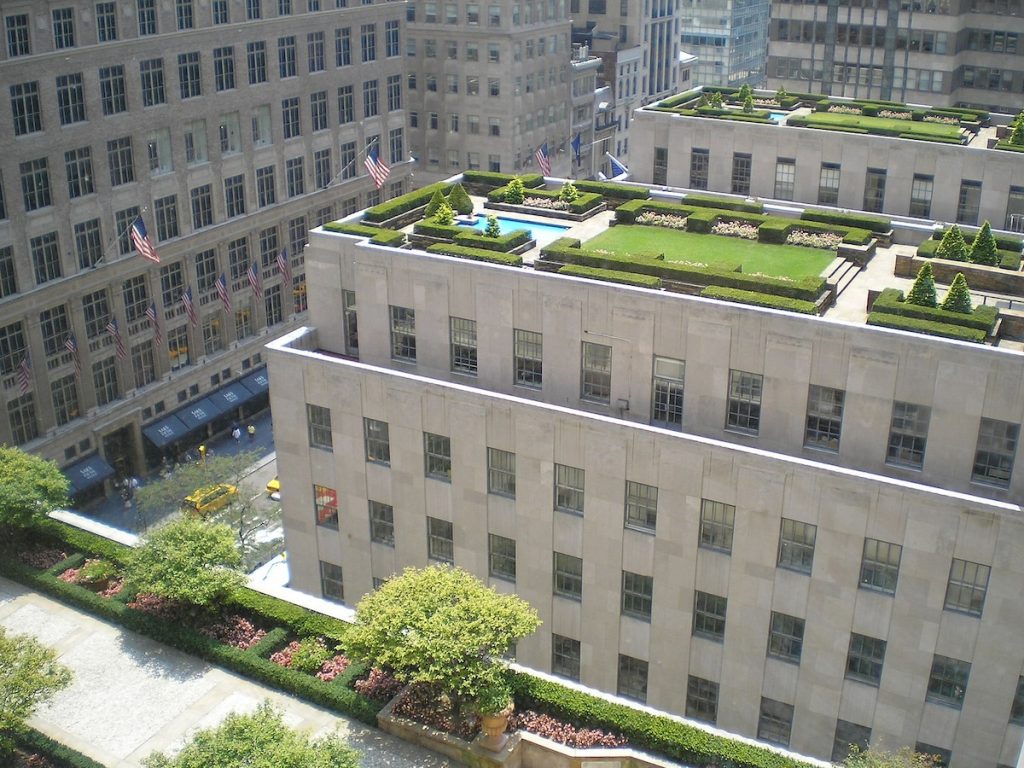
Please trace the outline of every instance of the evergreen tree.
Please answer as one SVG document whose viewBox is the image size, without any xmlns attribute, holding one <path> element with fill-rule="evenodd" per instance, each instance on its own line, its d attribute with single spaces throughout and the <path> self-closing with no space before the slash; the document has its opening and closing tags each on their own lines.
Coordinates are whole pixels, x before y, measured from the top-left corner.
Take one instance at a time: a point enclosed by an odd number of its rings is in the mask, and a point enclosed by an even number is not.
<svg viewBox="0 0 1024 768">
<path fill-rule="evenodd" d="M 454 213 L 447 200 L 442 200 L 442 202 L 438 208 L 433 218 L 434 222 L 441 225 L 449 226 L 454 223 Z"/>
<path fill-rule="evenodd" d="M 944 234 L 936 251 L 936 257 L 956 261 L 968 261 L 968 249 L 962 233 L 958 225 L 953 224 Z"/>
<path fill-rule="evenodd" d="M 925 263 L 921 268 L 905 300 L 907 303 L 921 306 L 936 307 L 937 303 L 935 284 L 932 267 L 930 263 Z"/>
<path fill-rule="evenodd" d="M 1014 120 L 1012 124 L 1012 130 L 1009 139 L 1008 138 L 1009 143 L 1016 145 L 1024 145 L 1024 111 L 1021 111 Z"/>
<path fill-rule="evenodd" d="M 721 92 L 713 92 L 711 98 L 711 105 L 713 108 L 720 109 L 723 107 L 723 98 Z"/>
<path fill-rule="evenodd" d="M 507 186 L 504 198 L 505 202 L 518 205 L 522 204 L 525 198 L 525 189 L 522 180 L 517 176 L 512 179 Z"/>
<path fill-rule="evenodd" d="M 753 90 L 749 84 L 743 84 L 738 91 L 737 98 L 741 103 L 746 101 L 748 98 L 752 98 L 753 94 Z"/>
<path fill-rule="evenodd" d="M 964 276 L 961 272 L 957 274 L 952 282 L 945 298 L 941 305 L 941 309 L 953 312 L 968 314 L 972 313 L 972 305 L 968 285 Z"/>
<path fill-rule="evenodd" d="M 559 192 L 559 200 L 567 203 L 571 203 L 578 199 L 580 194 L 578 190 L 572 181 L 566 181 L 561 188 Z"/>
<path fill-rule="evenodd" d="M 461 184 L 456 184 L 452 189 L 448 197 L 448 201 L 453 210 L 462 215 L 468 215 L 473 213 L 473 204 L 468 194 Z"/>
<path fill-rule="evenodd" d="M 990 222 L 987 219 L 973 241 L 970 251 L 970 261 L 977 264 L 992 266 L 997 266 L 999 261 L 998 250 L 996 240 L 992 234 Z"/>
<path fill-rule="evenodd" d="M 775 98 L 781 107 L 783 100 L 788 99 L 788 94 L 784 87 L 781 87 L 777 90 Z"/>
<path fill-rule="evenodd" d="M 428 219 L 436 215 L 439 207 L 446 200 L 440 189 L 437 189 L 428 203 L 424 213 L 424 218 Z"/>
<path fill-rule="evenodd" d="M 742 111 L 747 114 L 753 113 L 754 109 L 754 104 L 752 95 L 747 95 L 743 102 Z"/>
<path fill-rule="evenodd" d="M 499 223 L 495 214 L 488 214 L 486 227 L 484 231 L 484 236 L 491 238 L 497 238 L 501 235 Z"/>
</svg>

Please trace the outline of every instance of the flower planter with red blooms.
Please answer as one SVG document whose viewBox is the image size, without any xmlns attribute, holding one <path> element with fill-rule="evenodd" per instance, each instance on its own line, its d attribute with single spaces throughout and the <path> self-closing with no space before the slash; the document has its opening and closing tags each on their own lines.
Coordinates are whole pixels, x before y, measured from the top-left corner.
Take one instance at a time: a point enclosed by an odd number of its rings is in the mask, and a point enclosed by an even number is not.
<svg viewBox="0 0 1024 768">
<path fill-rule="evenodd" d="M 270 656 L 270 661 L 281 666 L 312 675 L 324 682 L 332 682 L 350 666 L 351 660 L 343 654 L 332 655 L 323 638 L 312 637 L 294 641 Z"/>
</svg>

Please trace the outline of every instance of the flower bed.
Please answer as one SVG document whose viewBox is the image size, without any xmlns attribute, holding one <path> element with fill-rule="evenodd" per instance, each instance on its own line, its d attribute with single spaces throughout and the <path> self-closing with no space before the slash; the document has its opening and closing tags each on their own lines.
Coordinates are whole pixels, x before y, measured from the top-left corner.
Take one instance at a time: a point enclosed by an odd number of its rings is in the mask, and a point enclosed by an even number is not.
<svg viewBox="0 0 1024 768">
<path fill-rule="evenodd" d="M 524 200 L 523 204 L 529 206 L 549 210 L 565 211 L 570 209 L 570 203 L 561 200 L 530 196 L 527 196 Z"/>
<path fill-rule="evenodd" d="M 351 660 L 343 654 L 331 655 L 323 638 L 307 638 L 300 641 L 293 641 L 283 648 L 270 656 L 270 661 L 283 667 L 290 668 L 312 675 L 325 682 L 332 682 L 351 665 Z"/>
<path fill-rule="evenodd" d="M 790 232 L 785 241 L 786 244 L 817 248 L 829 250 L 837 250 L 840 244 L 843 240 L 843 236 L 832 232 L 809 232 L 795 229 Z"/>
<path fill-rule="evenodd" d="M 828 112 L 838 114 L 843 114 L 858 115 L 862 114 L 862 110 L 860 108 L 841 105 L 830 105 L 827 110 Z"/>
<path fill-rule="evenodd" d="M 434 687 L 427 684 L 414 684 L 409 687 L 404 694 L 395 704 L 392 710 L 394 715 L 412 720 L 438 730 L 458 737 L 470 742 L 479 731 L 479 722 L 475 716 L 468 717 L 456 711 L 456 707 L 450 699 Z"/>
<path fill-rule="evenodd" d="M 912 120 L 912 113 L 907 111 L 900 111 L 881 109 L 878 113 L 877 117 L 902 120 Z"/>
<path fill-rule="evenodd" d="M 45 571 L 64 561 L 68 558 L 68 554 L 62 550 L 54 547 L 37 545 L 28 549 L 16 551 L 15 555 L 21 563 L 32 568 Z"/>
<path fill-rule="evenodd" d="M 758 226 L 748 222 L 741 221 L 719 220 L 712 225 L 710 234 L 714 234 L 752 240 L 758 240 Z"/>
<path fill-rule="evenodd" d="M 68 568 L 57 577 L 66 583 L 78 585 L 91 590 L 105 598 L 111 598 L 121 593 L 125 585 L 124 579 L 118 576 L 114 576 L 98 581 L 90 581 L 82 577 L 87 567 L 100 561 L 96 560 L 86 560 L 83 566 Z"/>
<path fill-rule="evenodd" d="M 238 615 L 229 615 L 199 628 L 198 631 L 205 636 L 230 646 L 244 650 L 251 648 L 261 641 L 267 634 L 266 630 L 255 625 L 247 619 Z"/>
<path fill-rule="evenodd" d="M 661 213 L 647 210 L 641 213 L 635 218 L 634 223 L 641 225 L 658 226 L 673 229 L 686 230 L 686 225 L 687 217 L 682 215 Z"/>
<path fill-rule="evenodd" d="M 629 742 L 625 736 L 595 728 L 578 728 L 549 715 L 529 710 L 520 713 L 516 711 L 510 719 L 509 725 L 512 730 L 521 729 L 574 748 L 586 748 L 603 747 L 607 748 L 627 746 Z"/>
<path fill-rule="evenodd" d="M 354 689 L 361 694 L 376 701 L 387 702 L 396 696 L 405 685 L 389 673 L 375 666 L 363 677 L 356 680 L 354 684 Z"/>
</svg>

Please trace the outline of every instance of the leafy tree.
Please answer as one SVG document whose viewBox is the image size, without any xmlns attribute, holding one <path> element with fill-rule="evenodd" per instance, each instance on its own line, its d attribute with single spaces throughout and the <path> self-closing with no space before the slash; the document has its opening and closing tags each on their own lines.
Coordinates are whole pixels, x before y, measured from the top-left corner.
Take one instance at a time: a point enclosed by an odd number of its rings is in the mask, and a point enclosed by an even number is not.
<svg viewBox="0 0 1024 768">
<path fill-rule="evenodd" d="M 441 190 L 437 189 L 432 196 L 425 209 L 423 217 L 428 219 L 435 216 L 441 204 L 445 202 L 445 197 Z"/>
<path fill-rule="evenodd" d="M 753 113 L 754 109 L 754 104 L 752 95 L 748 95 L 743 102 L 742 108 L 742 112 L 748 114 Z"/>
<path fill-rule="evenodd" d="M 1024 111 L 1020 111 L 1012 123 L 1012 129 L 1009 138 L 1009 143 L 1016 145 L 1024 145 Z"/>
<path fill-rule="evenodd" d="M 930 263 L 925 263 L 921 268 L 906 298 L 907 303 L 923 306 L 936 307 L 937 303 L 936 292 L 933 271 Z"/>
<path fill-rule="evenodd" d="M 449 205 L 458 213 L 464 215 L 472 214 L 474 207 L 471 199 L 461 184 L 455 184 L 448 196 Z"/>
<path fill-rule="evenodd" d="M 497 238 L 501 236 L 500 226 L 496 214 L 488 214 L 486 227 L 484 231 L 484 236 L 491 238 Z"/>
<path fill-rule="evenodd" d="M 786 91 L 784 87 L 781 87 L 777 90 L 775 98 L 779 105 L 782 105 L 783 100 L 788 98 L 789 96 L 788 92 Z"/>
<path fill-rule="evenodd" d="M 966 243 L 961 230 L 958 225 L 953 224 L 944 234 L 936 251 L 936 257 L 957 261 L 968 261 L 968 251 Z"/>
<path fill-rule="evenodd" d="M 521 179 L 517 176 L 512 179 L 507 186 L 504 199 L 507 202 L 511 204 L 522 204 L 525 198 L 525 188 Z"/>
<path fill-rule="evenodd" d="M 753 91 L 750 85 L 745 83 L 739 89 L 737 96 L 738 101 L 745 102 L 748 98 L 752 99 L 753 95 Z"/>
<path fill-rule="evenodd" d="M 905 747 L 896 752 L 892 752 L 872 749 L 862 750 L 856 745 L 851 745 L 849 757 L 841 764 L 847 768 L 938 768 L 939 760 L 937 756 L 915 752 L 910 747 Z"/>
<path fill-rule="evenodd" d="M 987 219 L 973 241 L 970 251 L 970 261 L 977 264 L 992 266 L 996 266 L 999 261 L 997 242 L 991 232 L 991 224 Z"/>
<path fill-rule="evenodd" d="M 579 198 L 580 194 L 575 184 L 571 181 L 565 181 L 559 191 L 559 200 L 567 203 L 571 203 Z"/>
<path fill-rule="evenodd" d="M 700 107 L 706 107 L 711 106 L 711 100 L 707 92 L 702 92 L 699 100 L 697 106 Z"/>
<path fill-rule="evenodd" d="M 433 218 L 434 222 L 441 225 L 449 226 L 454 223 L 454 213 L 447 200 L 443 200 L 439 206 Z"/>
<path fill-rule="evenodd" d="M 49 512 L 67 503 L 68 482 L 54 462 L 27 453 L 15 447 L 0 446 L 0 526 L 22 529 L 27 528 L 45 520 Z"/>
<path fill-rule="evenodd" d="M 359 754 L 344 742 L 337 733 L 314 740 L 306 734 L 285 725 L 281 712 L 271 705 L 269 701 L 265 701 L 256 711 L 250 714 L 231 713 L 218 727 L 199 731 L 180 753 L 173 757 L 156 752 L 144 760 L 145 768 L 359 768 Z"/>
<path fill-rule="evenodd" d="M 356 621 L 346 634 L 346 647 L 350 654 L 374 665 L 390 669 L 398 679 L 411 683 L 432 683 L 438 685 L 458 703 L 483 698 L 492 707 L 510 699 L 503 681 L 504 667 L 498 659 L 515 641 L 532 633 L 540 624 L 536 611 L 518 596 L 502 594 L 486 586 L 465 570 L 436 564 L 423 569 L 409 568 L 360 601 L 356 609 Z"/>
<path fill-rule="evenodd" d="M 70 684 L 72 676 L 71 671 L 58 662 L 56 653 L 28 635 L 8 635 L 0 626 L 0 763 L 6 764 L 3 759 L 13 751 L 14 743 L 11 737 L 24 729 L 25 723 L 38 707 Z"/>
<path fill-rule="evenodd" d="M 972 304 L 967 282 L 962 272 L 957 274 L 952 282 L 945 298 L 941 305 L 941 309 L 954 312 L 969 314 L 972 312 Z"/>
<path fill-rule="evenodd" d="M 155 530 L 141 546 L 131 552 L 126 567 L 126 579 L 133 589 L 205 607 L 244 584 L 244 577 L 236 570 L 241 563 L 241 556 L 236 548 L 234 531 L 226 525 L 215 525 L 196 518 L 185 517 L 171 522 Z"/>
<path fill-rule="evenodd" d="M 721 109 L 723 106 L 723 98 L 720 92 L 716 91 L 712 93 L 710 98 L 711 102 L 711 106 L 717 109 Z"/>
</svg>

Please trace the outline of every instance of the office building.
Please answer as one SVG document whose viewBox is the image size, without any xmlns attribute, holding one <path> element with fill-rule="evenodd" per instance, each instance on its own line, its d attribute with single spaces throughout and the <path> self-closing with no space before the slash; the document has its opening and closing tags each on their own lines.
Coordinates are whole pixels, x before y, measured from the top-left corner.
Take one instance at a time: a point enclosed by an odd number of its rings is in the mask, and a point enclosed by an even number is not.
<svg viewBox="0 0 1024 768">
<path fill-rule="evenodd" d="M 768 28 L 770 5 L 769 0 L 682 0 L 682 29 L 681 40 L 683 50 L 698 57 L 693 81 L 705 85 L 738 86 L 745 84 L 760 87 L 764 86 L 768 53 Z"/>
</svg>

